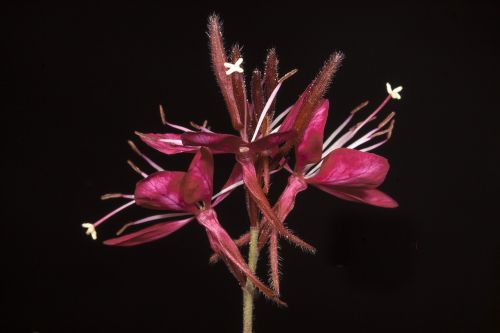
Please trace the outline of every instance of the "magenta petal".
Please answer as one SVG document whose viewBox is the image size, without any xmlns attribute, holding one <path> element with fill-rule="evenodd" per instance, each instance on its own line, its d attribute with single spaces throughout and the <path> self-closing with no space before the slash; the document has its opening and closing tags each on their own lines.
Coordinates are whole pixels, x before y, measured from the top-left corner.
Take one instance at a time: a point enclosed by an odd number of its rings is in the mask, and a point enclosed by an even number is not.
<svg viewBox="0 0 500 333">
<path fill-rule="evenodd" d="M 213 171 L 214 166 L 213 157 L 209 149 L 202 147 L 196 154 L 193 159 L 185 176 L 181 185 L 184 201 L 189 204 L 193 204 L 202 200 L 207 205 L 209 205 L 211 201 L 213 186 Z"/>
<path fill-rule="evenodd" d="M 189 152 L 195 152 L 200 148 L 194 147 L 185 146 L 173 143 L 161 141 L 159 140 L 181 140 L 180 134 L 168 133 L 162 134 L 149 133 L 145 134 L 140 134 L 139 136 L 142 141 L 151 147 L 163 153 L 168 155 Z"/>
<path fill-rule="evenodd" d="M 335 150 L 326 157 L 318 173 L 307 181 L 316 185 L 339 186 L 344 187 L 367 188 L 376 188 L 383 182 L 389 169 L 389 163 L 384 157 L 374 154 L 351 149 L 341 148 Z"/>
<path fill-rule="evenodd" d="M 134 195 L 137 205 L 150 209 L 182 211 L 188 211 L 196 208 L 196 205 L 190 205 L 183 200 L 181 189 L 182 182 L 186 172 L 170 171 L 161 171 L 152 174 L 146 178 L 137 183 Z"/>
<path fill-rule="evenodd" d="M 173 233 L 181 228 L 194 219 L 194 217 L 186 219 L 159 223 L 129 234 L 122 236 L 110 239 L 103 242 L 105 245 L 116 246 L 133 246 L 154 241 L 161 238 L 165 237 Z"/>
<path fill-rule="evenodd" d="M 392 198 L 386 194 L 379 190 L 375 189 L 344 188 L 323 186 L 324 185 L 315 185 L 320 189 L 328 193 L 338 197 L 345 200 L 363 203 L 368 204 L 375 206 L 387 208 L 394 208 L 398 207 L 398 203 Z"/>
<path fill-rule="evenodd" d="M 185 145 L 194 146 L 203 146 L 211 149 L 213 153 L 234 153 L 239 151 L 239 147 L 243 144 L 243 142 L 240 137 L 234 135 L 214 133 L 202 132 L 192 132 L 188 133 L 183 133 L 181 136 L 182 141 Z"/>
<path fill-rule="evenodd" d="M 305 99 L 309 92 L 309 86 L 302 94 L 298 99 L 288 114 L 287 114 L 280 127 L 279 132 L 284 132 L 292 129 L 296 119 L 299 111 L 303 104 Z"/>
<path fill-rule="evenodd" d="M 300 138 L 295 150 L 296 162 L 295 170 L 298 172 L 302 171 L 305 165 L 317 162 L 321 159 L 322 151 L 324 129 L 328 115 L 329 102 L 325 98 L 314 111 L 311 119 L 304 131 L 302 138 Z"/>
<path fill-rule="evenodd" d="M 266 286 L 252 273 L 241 254 L 238 248 L 232 239 L 218 221 L 217 216 L 214 210 L 210 209 L 201 212 L 197 217 L 198 222 L 205 227 L 211 248 L 217 254 L 222 258 L 230 270 L 238 280 L 243 287 L 246 278 L 250 279 L 259 290 L 267 296 L 277 301 L 275 293 L 270 288 Z"/>
<path fill-rule="evenodd" d="M 291 131 L 280 132 L 268 135 L 249 144 L 249 148 L 255 153 L 267 150 L 272 150 L 278 148 L 282 144 L 289 140 L 294 138 L 297 133 L 293 130 L 289 130 Z"/>
<path fill-rule="evenodd" d="M 284 222 L 294 207 L 297 194 L 307 189 L 307 183 L 302 179 L 296 176 L 292 175 L 288 179 L 288 183 L 278 200 L 274 206 L 274 209 L 280 221 Z"/>
</svg>

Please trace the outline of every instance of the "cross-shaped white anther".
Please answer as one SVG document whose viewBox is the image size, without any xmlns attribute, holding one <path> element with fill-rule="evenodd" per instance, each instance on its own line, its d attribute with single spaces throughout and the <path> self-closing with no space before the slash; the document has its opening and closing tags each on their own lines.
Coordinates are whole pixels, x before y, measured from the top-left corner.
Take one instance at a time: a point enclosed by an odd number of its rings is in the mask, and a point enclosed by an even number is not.
<svg viewBox="0 0 500 333">
<path fill-rule="evenodd" d="M 234 64 L 230 63 L 224 63 L 224 66 L 229 69 L 226 71 L 226 75 L 229 75 L 233 73 L 234 72 L 243 73 L 243 69 L 239 66 L 242 64 L 243 60 L 243 58 L 239 58 Z"/>
<path fill-rule="evenodd" d="M 386 86 L 388 94 L 394 99 L 401 99 L 401 95 L 398 93 L 400 92 L 404 89 L 403 88 L 402 86 L 399 86 L 394 89 L 392 89 L 391 85 L 388 83 L 386 83 Z"/>
<path fill-rule="evenodd" d="M 97 238 L 97 234 L 94 225 L 90 223 L 84 223 L 83 222 L 82 227 L 87 229 L 86 232 L 86 234 L 91 236 L 93 240 L 96 240 Z"/>
</svg>

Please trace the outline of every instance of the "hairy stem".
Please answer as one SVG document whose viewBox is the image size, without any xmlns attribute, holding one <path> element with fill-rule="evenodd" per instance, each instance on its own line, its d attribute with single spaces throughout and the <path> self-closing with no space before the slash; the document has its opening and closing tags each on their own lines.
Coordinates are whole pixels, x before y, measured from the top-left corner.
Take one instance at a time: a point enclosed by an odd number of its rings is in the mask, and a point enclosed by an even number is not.
<svg viewBox="0 0 500 333">
<path fill-rule="evenodd" d="M 254 287 L 253 283 L 249 280 L 247 280 L 246 287 L 243 291 L 243 333 L 253 333 L 253 324 L 254 302 Z M 250 236 L 249 253 L 248 262 L 250 270 L 255 274 L 259 254 L 258 247 L 258 233 L 259 235 L 258 225 L 250 228 Z"/>
</svg>

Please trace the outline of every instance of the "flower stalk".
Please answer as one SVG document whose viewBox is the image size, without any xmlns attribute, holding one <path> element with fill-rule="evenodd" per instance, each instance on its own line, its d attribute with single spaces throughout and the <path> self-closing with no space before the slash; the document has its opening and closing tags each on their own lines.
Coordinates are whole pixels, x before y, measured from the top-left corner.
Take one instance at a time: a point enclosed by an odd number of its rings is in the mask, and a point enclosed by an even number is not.
<svg viewBox="0 0 500 333">
<path fill-rule="evenodd" d="M 254 291 L 255 287 L 251 281 L 247 279 L 246 287 L 243 291 L 243 333 L 253 333 L 254 309 L 254 299 L 255 295 Z M 251 272 L 255 274 L 259 255 L 258 244 L 259 230 L 258 226 L 250 228 L 250 241 L 249 246 L 248 265 L 251 271 Z"/>
</svg>

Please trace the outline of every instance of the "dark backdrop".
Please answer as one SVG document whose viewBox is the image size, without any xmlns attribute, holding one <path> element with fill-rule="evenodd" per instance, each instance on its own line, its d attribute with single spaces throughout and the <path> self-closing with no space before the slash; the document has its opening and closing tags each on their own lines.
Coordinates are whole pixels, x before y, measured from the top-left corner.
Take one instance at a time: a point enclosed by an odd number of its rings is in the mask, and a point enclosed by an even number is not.
<svg viewBox="0 0 500 333">
<path fill-rule="evenodd" d="M 390 142 L 376 152 L 390 158 L 392 170 L 382 189 L 399 200 L 400 209 L 386 210 L 345 202 L 312 189 L 300 197 L 288 224 L 306 240 L 316 245 L 320 253 L 311 257 L 283 243 L 283 297 L 290 307 L 282 310 L 261 298 L 257 301 L 256 332 L 493 332 L 498 329 L 500 260 L 497 208 L 498 152 L 498 46 L 498 8 L 491 3 L 453 1 L 447 4 L 429 4 L 330 2 L 325 5 L 308 1 L 297 4 L 255 2 L 175 6 L 165 1 L 156 5 L 10 5 L 3 9 L 4 61 L 7 75 L 2 75 L 4 91 L 10 92 L 2 102 L 3 161 L 2 256 L 2 303 L 9 309 L 1 315 L 2 332 L 239 332 L 241 323 L 240 288 L 222 265 L 208 266 L 210 251 L 204 230 L 194 222 L 169 238 L 136 248 L 109 248 L 83 234 L 81 223 L 99 218 L 119 203 L 99 200 L 99 194 L 118 191 L 131 192 L 138 178 L 124 162 L 131 158 L 147 168 L 129 149 L 125 140 L 134 138 L 133 131 L 163 131 L 156 106 L 164 104 L 171 120 L 181 123 L 209 120 L 214 129 L 230 130 L 223 102 L 210 69 L 205 31 L 207 15 L 215 11 L 223 17 L 227 44 L 238 41 L 243 45 L 247 72 L 262 64 L 267 48 L 277 46 L 282 72 L 298 67 L 299 73 L 282 88 L 278 104 L 281 109 L 292 103 L 334 49 L 344 51 L 347 57 L 327 96 L 332 100 L 328 129 L 339 123 L 352 107 L 366 98 L 377 104 L 385 95 L 385 81 L 404 85 L 403 99 L 389 107 L 398 112 L 395 134 Z M 218 209 L 221 221 L 234 237 L 246 229 L 241 190 Z M 99 230 L 102 241 L 122 224 L 145 213 L 133 208 Z M 150 152 L 165 168 L 182 170 L 189 162 L 189 157 L 166 157 Z M 230 156 L 216 159 L 216 182 L 221 185 L 232 162 Z M 273 182 L 275 191 L 284 185 L 284 174 Z M 261 262 L 261 276 L 267 271 Z"/>
</svg>

